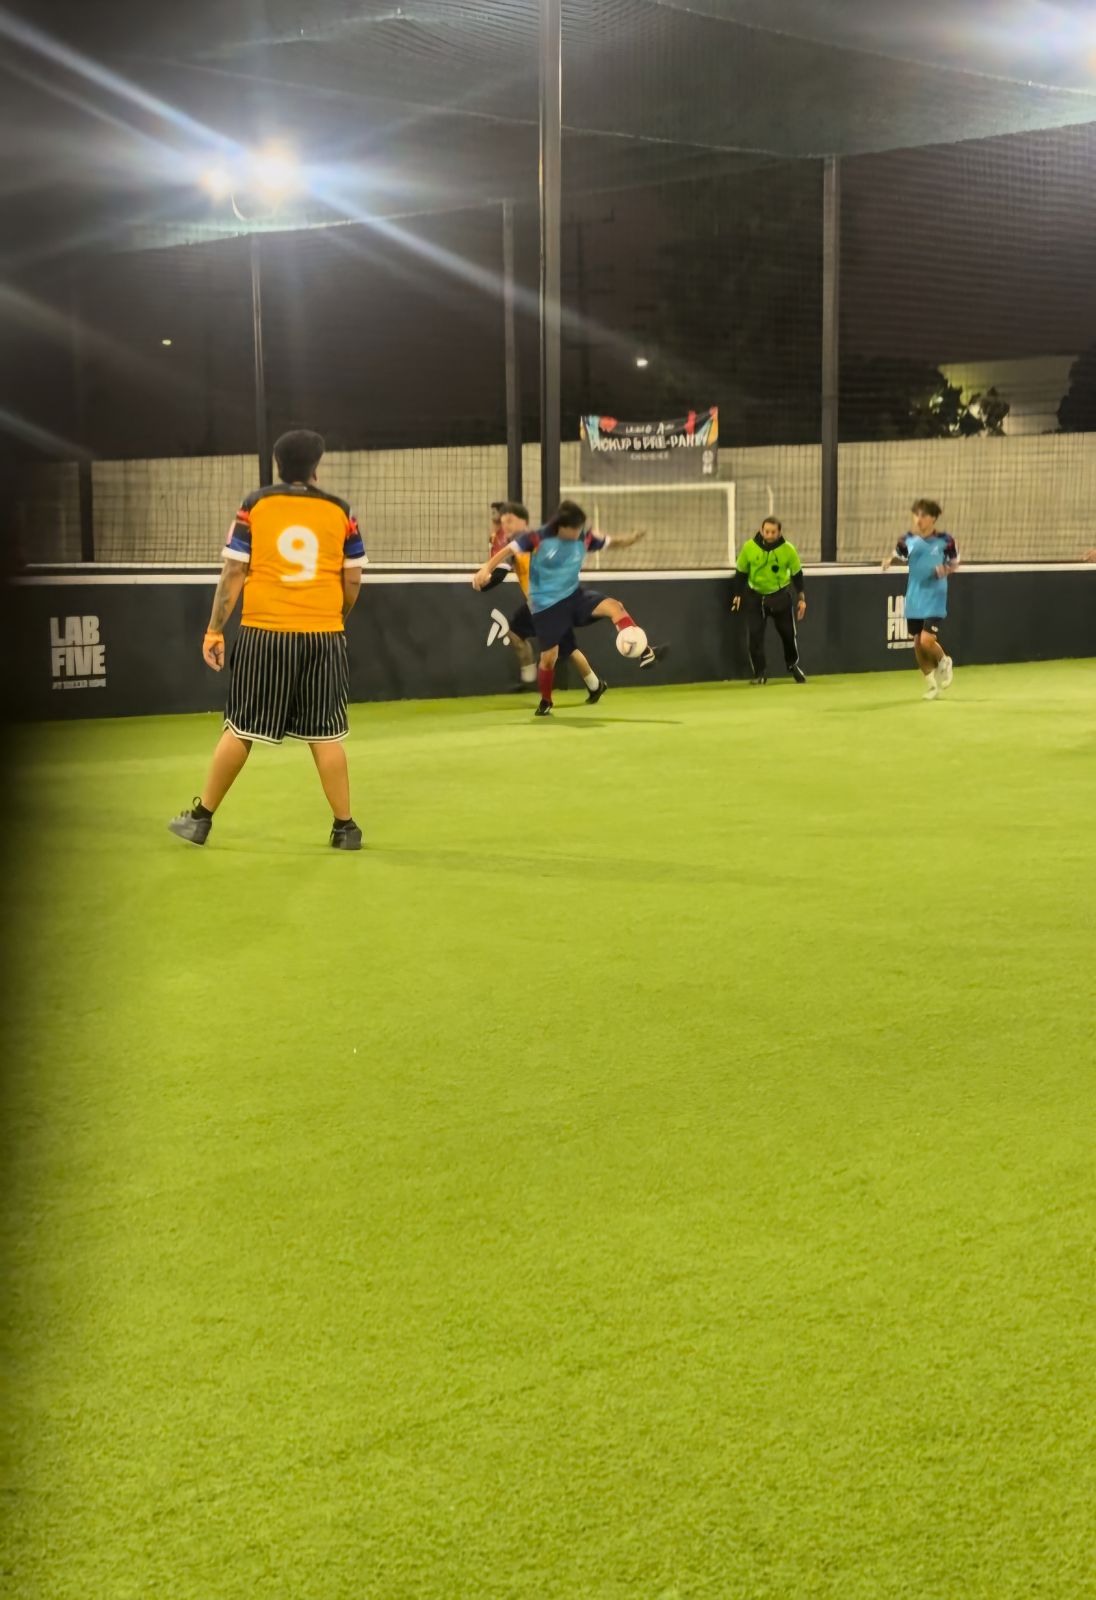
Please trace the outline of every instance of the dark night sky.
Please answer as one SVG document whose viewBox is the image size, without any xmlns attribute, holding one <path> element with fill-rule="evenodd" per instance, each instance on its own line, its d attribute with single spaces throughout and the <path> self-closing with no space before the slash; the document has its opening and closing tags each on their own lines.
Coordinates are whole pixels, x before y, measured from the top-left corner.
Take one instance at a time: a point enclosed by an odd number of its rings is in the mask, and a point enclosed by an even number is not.
<svg viewBox="0 0 1096 1600">
<path fill-rule="evenodd" d="M 313 159 L 373 187 L 364 203 L 438 211 L 401 224 L 421 246 L 410 252 L 368 226 L 274 236 L 264 242 L 270 389 L 275 423 L 314 419 L 338 445 L 452 443 L 502 437 L 502 315 L 489 283 L 500 267 L 498 209 L 473 203 L 506 193 L 533 200 L 536 150 L 526 88 L 501 121 L 434 114 L 340 91 L 291 95 L 223 71 L 222 36 L 266 30 L 294 8 L 270 4 L 165 8 L 102 0 L 95 4 L 36 4 L 28 16 L 220 132 L 246 140 L 286 125 Z M 202 224 L 203 200 L 179 165 L 191 132 L 22 48 L 4 97 L 7 290 L 0 302 L 7 411 L 104 455 L 239 452 L 252 446 L 247 244 L 241 240 L 109 254 L 135 218 Z M 718 400 L 731 436 L 750 443 L 816 438 L 820 303 L 820 166 L 816 160 L 738 159 L 677 144 L 576 135 L 567 139 L 564 297 L 583 328 L 567 335 L 564 427 L 585 407 L 645 415 Z M 1095 339 L 1096 123 L 1031 134 L 851 157 L 844 165 L 842 351 L 941 362 L 1075 352 Z M 978 42 L 1006 69 L 1025 7 L 1006 7 L 923 7 L 913 36 L 907 6 L 874 7 L 864 37 L 967 66 Z M 800 33 L 816 32 L 823 12 L 834 38 L 856 28 L 855 12 L 838 0 L 808 9 L 779 0 Z M 535 210 L 519 206 L 519 270 L 532 295 L 536 270 Z M 527 428 L 535 424 L 535 324 L 522 325 Z M 84 405 L 73 383 L 71 310 L 77 295 L 83 332 Z M 1041 50 L 1043 81 L 1069 81 L 1077 52 Z M 708 0 L 711 9 L 752 21 L 748 0 Z M 198 41 L 205 58 L 199 71 L 169 65 Z M 524 35 L 511 27 L 498 50 L 525 49 Z M 462 265 L 462 276 L 430 261 L 439 250 Z M 346 14 L 348 0 L 322 0 L 318 13 Z M 686 105 L 687 81 L 667 85 Z"/>
</svg>

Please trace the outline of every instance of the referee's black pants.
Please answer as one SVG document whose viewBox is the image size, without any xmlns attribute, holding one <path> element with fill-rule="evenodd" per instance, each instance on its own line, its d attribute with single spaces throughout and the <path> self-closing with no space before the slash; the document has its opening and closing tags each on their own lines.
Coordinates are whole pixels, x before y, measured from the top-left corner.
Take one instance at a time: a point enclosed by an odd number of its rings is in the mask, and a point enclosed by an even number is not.
<svg viewBox="0 0 1096 1600">
<path fill-rule="evenodd" d="M 754 678 L 767 675 L 765 647 L 766 621 L 771 618 L 781 641 L 786 666 L 789 670 L 798 664 L 799 657 L 795 616 L 795 603 L 789 587 L 771 595 L 763 596 L 751 589 L 747 589 L 743 603 L 746 611 L 750 662 Z"/>
</svg>

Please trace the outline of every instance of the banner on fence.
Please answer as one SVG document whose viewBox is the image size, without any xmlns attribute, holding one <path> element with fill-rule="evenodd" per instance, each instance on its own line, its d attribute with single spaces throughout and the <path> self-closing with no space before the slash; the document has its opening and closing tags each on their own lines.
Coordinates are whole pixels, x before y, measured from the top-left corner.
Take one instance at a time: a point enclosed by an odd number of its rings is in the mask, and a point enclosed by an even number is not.
<svg viewBox="0 0 1096 1600">
<path fill-rule="evenodd" d="M 685 417 L 644 422 L 622 421 L 610 416 L 584 416 L 580 419 L 581 461 L 580 467 L 582 482 L 626 484 L 693 482 L 718 477 L 718 407 L 690 412 Z"/>
</svg>

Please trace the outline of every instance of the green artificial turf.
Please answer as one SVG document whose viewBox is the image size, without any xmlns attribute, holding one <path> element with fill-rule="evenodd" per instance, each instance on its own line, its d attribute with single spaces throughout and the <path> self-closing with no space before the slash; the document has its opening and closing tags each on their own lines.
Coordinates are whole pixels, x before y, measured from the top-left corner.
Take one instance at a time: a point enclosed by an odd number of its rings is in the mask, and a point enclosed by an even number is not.
<svg viewBox="0 0 1096 1600">
<path fill-rule="evenodd" d="M 915 672 L 791 683 L 615 690 L 591 710 L 572 692 L 546 723 L 520 698 L 357 707 L 349 746 L 366 852 L 331 852 L 324 804 L 305 749 L 257 750 L 202 851 L 176 841 L 164 824 L 197 791 L 219 724 L 211 717 L 53 725 L 20 735 L 8 826 L 9 1011 L 6 1337 L 12 1374 L 2 1593 L 37 1600 L 443 1600 L 512 1597 L 991 1600 L 1094 1595 L 1093 1108 L 1096 863 L 1096 662 L 959 671 L 946 700 L 924 705 Z"/>
</svg>

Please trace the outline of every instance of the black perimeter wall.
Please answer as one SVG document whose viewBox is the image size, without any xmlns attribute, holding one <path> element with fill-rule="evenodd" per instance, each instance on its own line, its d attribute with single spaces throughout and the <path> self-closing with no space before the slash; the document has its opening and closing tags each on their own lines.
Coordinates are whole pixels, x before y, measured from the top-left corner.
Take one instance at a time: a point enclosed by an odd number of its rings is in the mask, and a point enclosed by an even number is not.
<svg viewBox="0 0 1096 1600">
<path fill-rule="evenodd" d="M 75 718 L 212 711 L 223 708 L 226 679 L 207 670 L 199 654 L 216 572 L 180 574 L 71 573 L 21 577 L 7 589 L 8 713 L 17 720 Z M 493 609 L 511 615 L 522 597 L 511 580 L 485 595 L 471 590 L 468 573 L 436 575 L 373 572 L 348 625 L 353 701 L 491 694 L 510 689 L 517 674 L 508 648 L 487 643 Z M 1096 566 L 970 568 L 952 581 L 945 641 L 958 666 L 1096 656 Z M 614 575 L 606 582 L 653 638 L 671 642 L 671 656 L 657 671 L 657 682 L 682 683 L 748 678 L 744 621 L 730 613 L 731 579 L 722 574 Z M 803 666 L 810 676 L 913 667 L 901 607 L 905 574 L 856 569 L 807 569 L 808 615 L 799 632 Z M 616 688 L 640 682 L 639 670 L 615 654 L 611 626 L 600 622 L 579 635 L 583 650 Z M 779 642 L 769 629 L 769 667 L 774 678 L 783 670 Z"/>
</svg>

